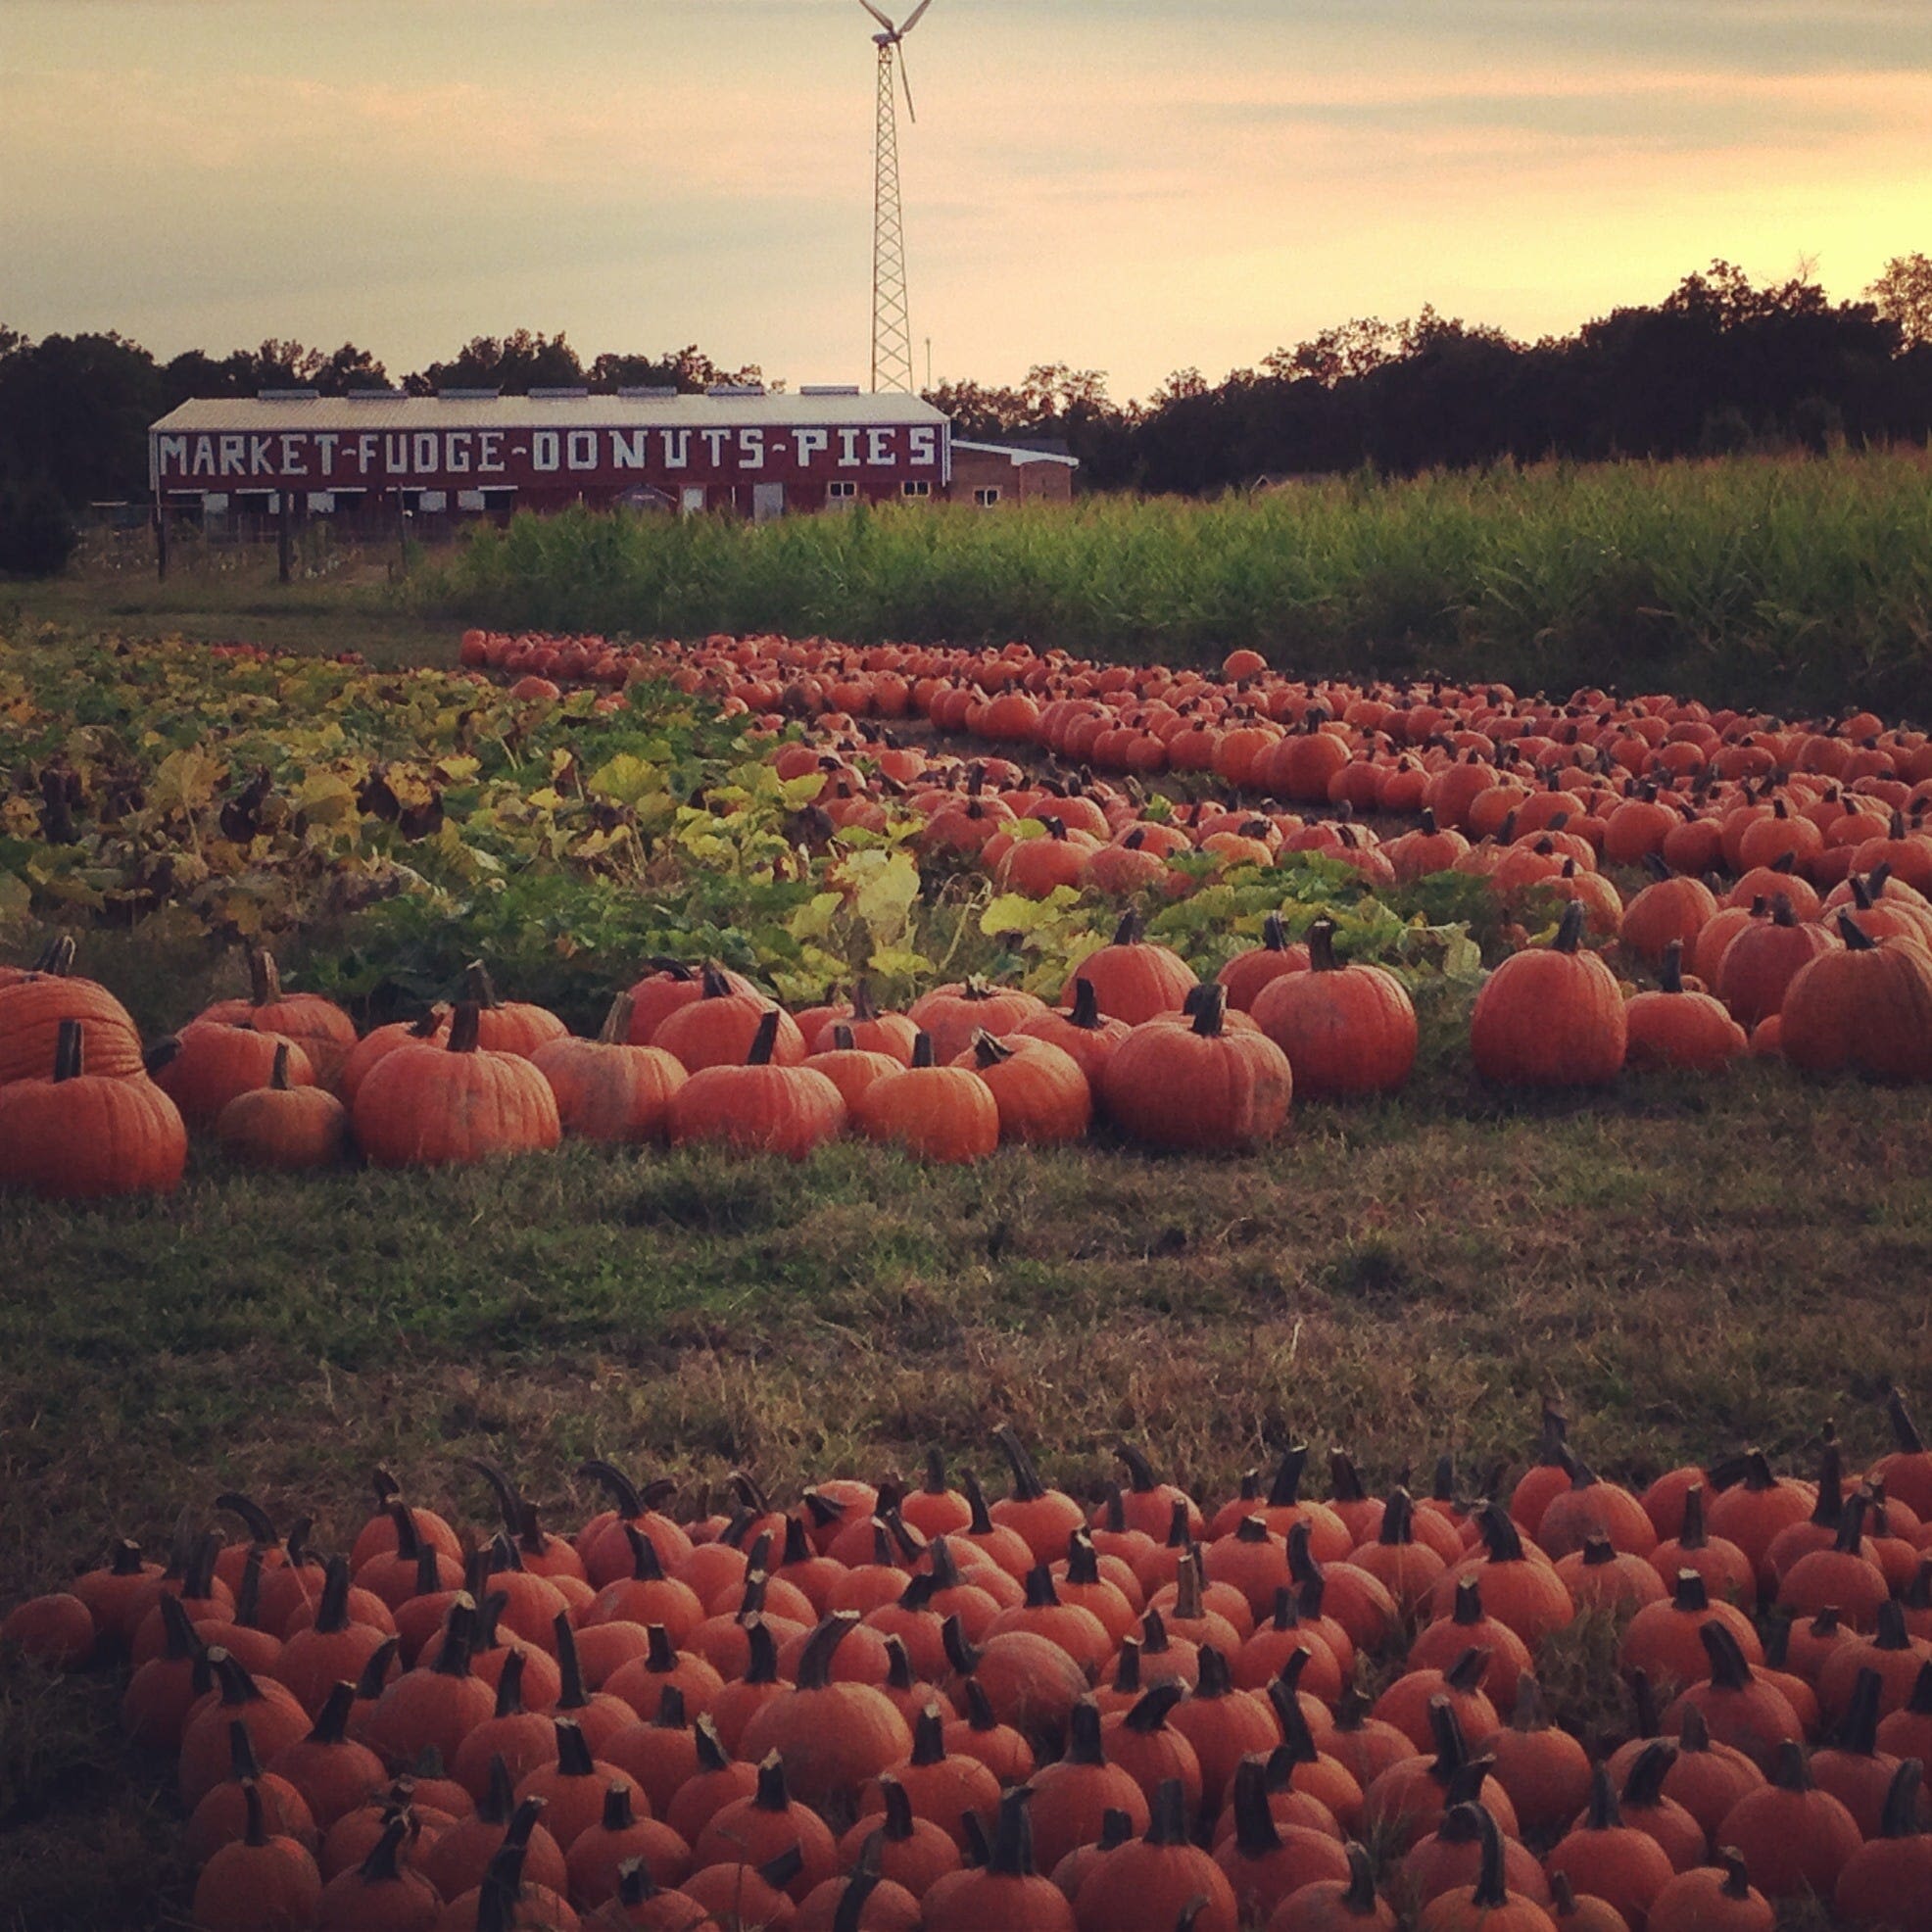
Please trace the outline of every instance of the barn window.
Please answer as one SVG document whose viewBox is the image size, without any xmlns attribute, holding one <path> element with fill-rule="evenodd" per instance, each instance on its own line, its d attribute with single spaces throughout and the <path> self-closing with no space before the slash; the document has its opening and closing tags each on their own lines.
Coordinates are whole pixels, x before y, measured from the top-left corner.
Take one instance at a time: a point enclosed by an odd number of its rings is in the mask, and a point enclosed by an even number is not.
<svg viewBox="0 0 1932 1932">
<path fill-rule="evenodd" d="M 926 479 L 909 479 L 902 482 L 901 487 L 902 496 L 909 499 L 921 499 L 929 497 L 931 489 L 930 481 Z"/>
<path fill-rule="evenodd" d="M 976 487 L 973 493 L 975 505 L 982 507 L 990 507 L 996 506 L 1001 498 L 1001 489 L 997 486 Z"/>
<path fill-rule="evenodd" d="M 857 487 L 855 480 L 833 480 L 827 486 L 827 496 L 829 502 L 842 502 L 856 499 Z"/>
</svg>

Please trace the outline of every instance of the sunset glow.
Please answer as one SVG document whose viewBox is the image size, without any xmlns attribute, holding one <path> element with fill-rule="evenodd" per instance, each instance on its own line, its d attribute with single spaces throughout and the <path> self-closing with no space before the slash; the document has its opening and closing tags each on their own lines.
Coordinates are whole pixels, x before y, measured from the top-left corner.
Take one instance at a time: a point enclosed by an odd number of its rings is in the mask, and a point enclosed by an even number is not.
<svg viewBox="0 0 1932 1932">
<path fill-rule="evenodd" d="M 915 355 L 938 375 L 1008 382 L 1046 359 L 1107 370 L 1115 396 L 1144 395 L 1180 365 L 1218 376 L 1352 314 L 1403 317 L 1425 305 L 1529 336 L 1566 330 L 1618 303 L 1649 302 L 1717 255 L 1772 279 L 1810 261 L 1834 296 L 1854 295 L 1892 255 L 1926 246 L 1932 196 L 1932 44 L 1918 1 L 1334 0 L 939 0 L 906 47 L 920 121 L 900 127 Z M 584 355 L 698 343 L 723 364 L 754 362 L 792 383 L 862 379 L 868 359 L 873 49 L 856 0 L 334 0 L 323 8 L 205 0 L 10 0 L 0 11 L 0 320 L 32 333 L 118 328 L 164 356 L 282 336 L 369 347 L 397 376 L 481 333 L 561 329 Z"/>
</svg>

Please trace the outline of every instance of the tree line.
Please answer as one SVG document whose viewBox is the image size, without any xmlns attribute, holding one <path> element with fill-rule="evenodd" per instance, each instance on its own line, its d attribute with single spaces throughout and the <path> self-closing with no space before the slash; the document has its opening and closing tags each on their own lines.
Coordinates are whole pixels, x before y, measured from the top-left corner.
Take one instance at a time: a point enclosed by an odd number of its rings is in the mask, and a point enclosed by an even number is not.
<svg viewBox="0 0 1932 1932">
<path fill-rule="evenodd" d="M 1427 309 L 1403 323 L 1351 319 L 1211 384 L 1195 369 L 1178 370 L 1145 401 L 1114 402 L 1102 372 L 1044 362 L 1016 387 L 947 381 L 928 393 L 966 438 L 1060 442 L 1081 459 L 1083 488 L 1207 494 L 1286 475 L 1373 470 L 1392 474 L 1509 461 L 1725 454 L 1764 444 L 1823 449 L 1837 442 L 1925 441 L 1932 432 L 1932 259 L 1901 255 L 1858 299 L 1833 303 L 1808 272 L 1762 286 L 1725 262 L 1687 276 L 1659 304 L 1619 308 L 1567 335 L 1529 342 Z M 330 395 L 390 383 L 383 363 L 353 343 L 329 352 L 279 339 L 218 357 L 195 349 L 164 362 L 118 332 L 30 338 L 0 326 L 0 526 L 29 498 L 71 507 L 145 496 L 147 425 L 189 397 L 252 395 L 264 388 L 313 387 Z M 724 369 L 694 345 L 656 355 L 604 353 L 586 363 L 565 336 L 523 331 L 480 338 L 401 380 L 411 394 L 471 385 L 521 394 L 532 387 L 663 385 L 694 393 L 717 382 L 759 380 L 757 366 Z"/>
</svg>

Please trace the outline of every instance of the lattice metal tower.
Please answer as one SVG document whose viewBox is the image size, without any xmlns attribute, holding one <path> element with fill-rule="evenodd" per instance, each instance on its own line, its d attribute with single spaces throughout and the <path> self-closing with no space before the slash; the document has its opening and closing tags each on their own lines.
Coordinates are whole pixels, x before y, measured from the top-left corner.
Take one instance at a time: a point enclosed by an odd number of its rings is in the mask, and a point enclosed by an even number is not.
<svg viewBox="0 0 1932 1932">
<path fill-rule="evenodd" d="M 873 258 L 872 391 L 914 392 L 914 379 L 898 169 L 894 69 L 906 99 L 909 120 L 917 121 L 904 67 L 902 42 L 932 2 L 922 0 L 899 27 L 868 0 L 859 1 L 884 29 L 872 37 L 878 49 Z"/>
</svg>

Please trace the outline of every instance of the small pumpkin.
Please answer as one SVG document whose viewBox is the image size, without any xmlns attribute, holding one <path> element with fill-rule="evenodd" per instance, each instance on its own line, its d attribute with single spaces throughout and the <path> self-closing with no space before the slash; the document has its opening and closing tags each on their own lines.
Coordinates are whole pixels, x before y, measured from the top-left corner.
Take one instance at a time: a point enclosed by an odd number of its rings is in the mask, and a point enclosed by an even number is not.
<svg viewBox="0 0 1932 1932">
<path fill-rule="evenodd" d="M 290 1081 L 291 1043 L 285 1038 L 277 1040 L 266 1086 L 237 1094 L 222 1107 L 214 1124 L 216 1140 L 227 1157 L 241 1165 L 277 1172 L 314 1172 L 341 1165 L 351 1147 L 349 1116 L 341 1101 L 324 1085 L 293 1086 Z"/>
</svg>

